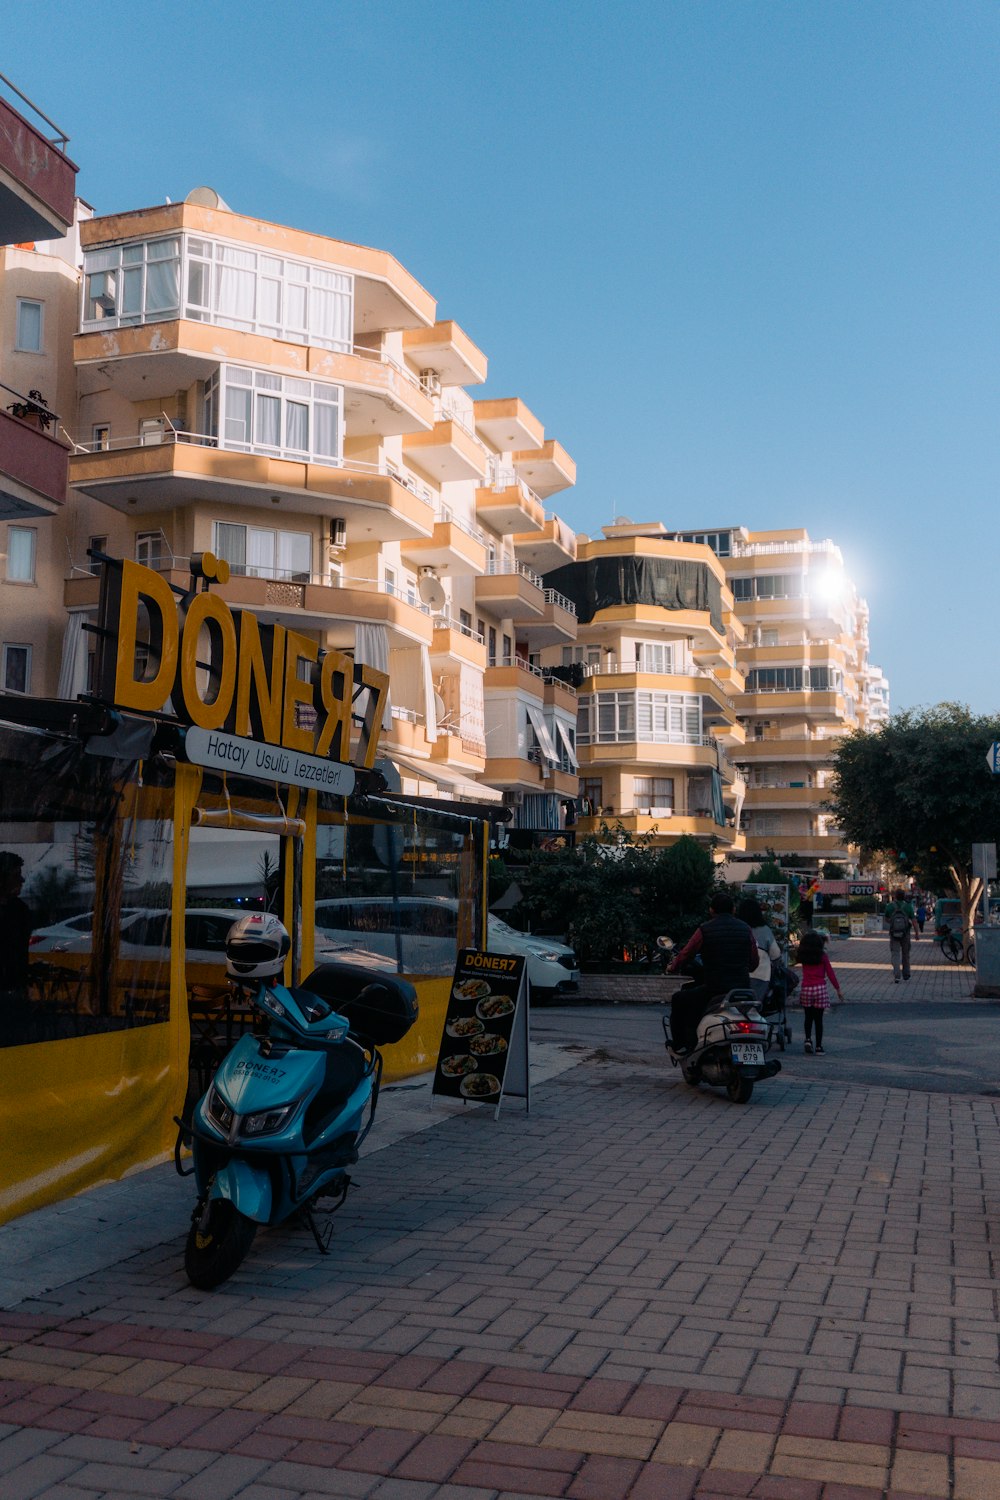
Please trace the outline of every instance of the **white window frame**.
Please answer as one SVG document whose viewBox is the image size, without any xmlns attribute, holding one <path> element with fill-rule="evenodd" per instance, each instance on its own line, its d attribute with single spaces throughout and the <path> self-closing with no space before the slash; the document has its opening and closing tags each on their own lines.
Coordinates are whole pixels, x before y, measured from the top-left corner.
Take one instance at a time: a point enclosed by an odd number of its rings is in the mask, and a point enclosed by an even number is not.
<svg viewBox="0 0 1000 1500">
<path fill-rule="evenodd" d="M 578 700 L 577 745 L 634 743 L 703 744 L 704 736 L 701 696 L 697 694 L 621 691 L 583 694 Z"/>
<path fill-rule="evenodd" d="M 108 535 L 95 535 L 88 538 L 88 551 L 97 551 L 107 553 Z M 93 559 L 88 557 L 88 571 L 95 576 L 100 575 L 102 565 Z"/>
<path fill-rule="evenodd" d="M 106 422 L 92 424 L 92 450 L 96 452 L 109 450 L 111 443 L 111 424 Z"/>
<path fill-rule="evenodd" d="M 216 520 L 213 526 L 213 549 L 216 555 L 229 561 L 234 576 L 259 577 L 274 581 L 297 582 L 309 582 L 312 576 L 312 564 L 315 547 L 315 539 L 312 533 L 269 527 L 256 527 L 242 523 Z M 254 562 L 233 563 L 227 554 L 232 550 L 224 544 L 222 526 L 243 530 L 244 536 L 244 558 L 248 558 L 256 547 L 259 552 L 268 536 L 274 541 L 271 551 L 274 562 L 270 564 Z M 309 566 L 305 568 L 282 568 L 277 561 L 281 554 L 281 538 L 306 538 L 309 545 Z"/>
<path fill-rule="evenodd" d="M 31 691 L 32 661 L 32 647 L 30 643 L 16 643 L 3 643 L 2 654 L 2 673 L 3 691 L 29 695 Z M 10 685 L 8 676 L 10 656 L 13 652 L 24 652 L 24 680 L 25 684 L 23 688 L 15 688 Z"/>
<path fill-rule="evenodd" d="M 162 529 L 137 532 L 135 536 L 135 561 L 155 571 L 160 570 L 165 564 L 171 562 L 171 553 Z"/>
<path fill-rule="evenodd" d="M 324 262 L 291 258 L 261 251 L 241 243 L 181 232 L 87 250 L 84 257 L 81 327 L 87 329 L 127 326 L 182 317 L 298 343 L 350 352 L 353 347 L 355 279 L 352 273 Z M 148 265 L 177 258 L 178 305 L 165 308 L 148 308 Z M 138 272 L 138 311 L 122 315 L 121 309 L 128 275 Z M 191 296 L 192 268 L 203 267 L 204 296 L 198 301 Z M 246 305 L 237 312 L 237 298 L 228 300 L 238 279 L 245 277 Z M 176 255 L 149 253 L 176 244 Z M 269 307 L 275 308 L 276 316 L 268 316 Z M 292 309 L 302 307 L 301 317 Z"/>
<path fill-rule="evenodd" d="M 35 584 L 37 567 L 37 529 L 33 527 L 27 527 L 8 525 L 6 547 L 7 554 L 5 572 L 5 581 L 20 584 Z M 14 535 L 23 535 L 29 537 L 30 562 L 27 576 L 19 576 L 12 573 L 11 568 L 13 549 L 12 539 Z"/>
<path fill-rule="evenodd" d="M 206 381 L 204 399 L 204 431 L 224 450 L 255 453 L 336 467 L 343 465 L 345 418 L 344 389 L 337 384 L 313 380 L 309 377 L 287 376 L 251 367 L 226 364 L 220 366 Z M 278 402 L 277 443 L 261 441 L 261 404 L 264 400 Z M 335 433 L 334 454 L 316 450 L 319 411 L 331 412 Z M 293 406 L 306 408 L 306 447 L 291 446 L 289 440 L 290 410 Z M 245 439 L 230 433 L 226 428 L 238 421 L 243 422 Z M 249 426 L 236 403 L 240 394 L 249 407 Z"/>
<path fill-rule="evenodd" d="M 44 353 L 45 317 L 45 304 L 41 299 L 18 297 L 16 301 L 15 352 L 36 353 Z M 25 343 L 23 337 L 22 310 L 28 307 L 37 308 L 38 312 L 38 339 L 37 344 Z"/>
</svg>

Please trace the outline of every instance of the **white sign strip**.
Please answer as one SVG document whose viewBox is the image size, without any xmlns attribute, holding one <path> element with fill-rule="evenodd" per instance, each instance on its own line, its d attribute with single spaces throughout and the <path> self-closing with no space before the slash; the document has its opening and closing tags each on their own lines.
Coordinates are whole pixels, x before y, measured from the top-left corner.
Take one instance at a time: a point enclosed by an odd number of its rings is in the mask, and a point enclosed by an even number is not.
<svg viewBox="0 0 1000 1500">
<path fill-rule="evenodd" d="M 232 772 L 266 781 L 277 781 L 345 796 L 353 793 L 356 778 L 354 769 L 348 765 L 279 746 L 192 726 L 186 731 L 185 742 L 186 757 L 191 763 L 214 769 Z"/>
</svg>

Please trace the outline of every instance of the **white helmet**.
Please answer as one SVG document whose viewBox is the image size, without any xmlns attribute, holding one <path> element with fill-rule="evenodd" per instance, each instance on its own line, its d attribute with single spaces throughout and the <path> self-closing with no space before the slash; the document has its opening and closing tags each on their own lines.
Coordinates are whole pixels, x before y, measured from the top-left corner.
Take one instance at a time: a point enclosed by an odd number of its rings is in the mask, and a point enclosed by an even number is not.
<svg viewBox="0 0 1000 1500">
<path fill-rule="evenodd" d="M 288 932 L 278 917 L 267 912 L 254 912 L 238 919 L 229 930 L 226 941 L 227 974 L 239 978 L 272 978 L 282 971 L 285 959 L 290 949 L 290 938 Z"/>
</svg>

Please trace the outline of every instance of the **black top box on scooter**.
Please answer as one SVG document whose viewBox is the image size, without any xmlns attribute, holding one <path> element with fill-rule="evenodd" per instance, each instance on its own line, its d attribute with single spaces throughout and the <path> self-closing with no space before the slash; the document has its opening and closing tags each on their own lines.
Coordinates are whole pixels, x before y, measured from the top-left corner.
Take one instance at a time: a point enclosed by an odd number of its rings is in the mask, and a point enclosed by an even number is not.
<svg viewBox="0 0 1000 1500">
<path fill-rule="evenodd" d="M 413 984 L 390 973 L 381 973 L 357 964 L 333 962 L 319 965 L 305 980 L 302 987 L 323 998 L 341 1015 L 349 1021 L 352 1031 L 380 1046 L 397 1042 L 405 1036 L 419 1016 L 417 994 Z"/>
</svg>

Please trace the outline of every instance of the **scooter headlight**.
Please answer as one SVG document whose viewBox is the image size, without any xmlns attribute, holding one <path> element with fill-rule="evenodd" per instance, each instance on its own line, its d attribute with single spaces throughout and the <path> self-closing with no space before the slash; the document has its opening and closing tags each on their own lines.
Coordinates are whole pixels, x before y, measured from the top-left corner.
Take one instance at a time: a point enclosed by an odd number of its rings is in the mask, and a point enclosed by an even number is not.
<svg viewBox="0 0 1000 1500">
<path fill-rule="evenodd" d="M 296 1108 L 295 1103 L 289 1105 L 247 1115 L 242 1121 L 241 1132 L 242 1136 L 261 1136 L 274 1134 L 282 1129 Z"/>
<path fill-rule="evenodd" d="M 212 1121 L 224 1134 L 228 1134 L 234 1118 L 234 1112 L 225 1102 L 217 1088 L 213 1085 L 209 1092 L 207 1103 L 207 1112 Z"/>
</svg>

